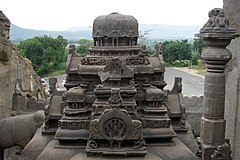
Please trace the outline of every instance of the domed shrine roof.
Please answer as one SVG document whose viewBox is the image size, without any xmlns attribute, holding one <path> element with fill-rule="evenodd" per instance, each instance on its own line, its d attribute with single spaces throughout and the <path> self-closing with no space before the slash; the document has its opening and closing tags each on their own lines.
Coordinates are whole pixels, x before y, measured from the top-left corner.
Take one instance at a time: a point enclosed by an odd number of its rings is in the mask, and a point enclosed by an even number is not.
<svg viewBox="0 0 240 160">
<path fill-rule="evenodd" d="M 123 15 L 116 12 L 113 12 L 112 14 L 100 16 L 95 19 L 93 23 L 93 30 L 92 34 L 93 38 L 100 37 L 138 37 L 138 23 L 136 19 L 132 16 L 128 15 Z"/>
</svg>

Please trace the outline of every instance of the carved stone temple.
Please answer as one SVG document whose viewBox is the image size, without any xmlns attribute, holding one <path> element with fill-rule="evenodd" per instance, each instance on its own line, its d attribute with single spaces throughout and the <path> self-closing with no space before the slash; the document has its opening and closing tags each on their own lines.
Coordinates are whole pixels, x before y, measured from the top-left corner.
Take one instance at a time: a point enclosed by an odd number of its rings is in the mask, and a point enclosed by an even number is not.
<svg viewBox="0 0 240 160">
<path fill-rule="evenodd" d="M 30 142 L 25 146 L 20 155 L 20 160 L 83 160 L 116 159 L 149 160 L 192 160 L 196 159 L 211 160 L 230 160 L 231 148 L 225 137 L 224 103 L 225 81 L 224 69 L 231 58 L 231 52 L 225 48 L 236 35 L 234 29 L 230 27 L 222 9 L 217 8 L 209 11 L 209 20 L 203 27 L 198 36 L 202 37 L 207 47 L 203 52 L 202 57 L 206 63 L 207 71 L 205 79 L 205 85 L 203 101 L 203 109 L 200 144 L 199 145 L 186 118 L 186 109 L 183 102 L 182 87 L 182 78 L 176 77 L 172 90 L 165 90 L 166 83 L 164 79 L 165 66 L 160 46 L 155 46 L 157 52 L 152 56 L 148 55 L 145 47 L 138 46 L 138 22 L 133 16 L 120 14 L 115 12 L 108 15 L 99 16 L 94 20 L 92 33 L 93 41 L 93 47 L 89 49 L 87 56 L 83 57 L 76 54 L 74 45 L 70 45 L 66 70 L 67 76 L 65 86 L 68 91 L 58 91 L 55 87 L 56 79 L 51 79 L 51 95 L 49 103 L 45 108 L 45 123 L 36 133 Z"/>
<path fill-rule="evenodd" d="M 171 90 L 163 90 L 166 85 L 164 78 L 165 67 L 159 46 L 156 46 L 156 52 L 154 56 L 150 56 L 146 53 L 146 49 L 138 44 L 138 21 L 132 16 L 119 14 L 114 12 L 108 15 L 100 16 L 95 19 L 93 23 L 93 47 L 89 49 L 87 56 L 83 57 L 76 54 L 74 45 L 70 45 L 66 70 L 67 76 L 65 86 L 68 90 L 63 93 L 51 87 L 52 93 L 49 105 L 47 105 L 45 110 L 46 120 L 43 126 L 24 149 L 20 159 L 55 160 L 69 160 L 113 158 L 150 159 L 197 159 L 195 155 L 199 148 L 193 134 L 190 126 L 186 121 L 186 115 L 183 100 L 181 78 L 176 77 L 174 85 Z"/>
</svg>

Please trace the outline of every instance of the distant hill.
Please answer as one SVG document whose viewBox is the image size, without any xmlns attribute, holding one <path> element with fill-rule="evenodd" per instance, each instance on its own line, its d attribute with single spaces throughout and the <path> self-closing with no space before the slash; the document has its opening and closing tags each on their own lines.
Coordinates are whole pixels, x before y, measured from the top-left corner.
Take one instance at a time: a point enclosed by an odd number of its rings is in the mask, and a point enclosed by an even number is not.
<svg viewBox="0 0 240 160">
<path fill-rule="evenodd" d="M 10 39 L 14 41 L 19 41 L 34 37 L 35 36 L 41 36 L 46 35 L 54 37 L 58 37 L 56 36 L 61 35 L 65 38 L 69 40 L 78 40 L 82 38 L 89 39 L 91 39 L 92 35 L 91 34 L 91 28 L 89 27 L 75 27 L 68 29 L 64 31 L 53 31 L 35 30 L 22 28 L 12 24 L 11 26 Z M 193 39 L 195 33 L 198 33 L 201 27 L 199 26 L 175 26 L 169 25 L 149 24 L 140 24 L 139 29 L 140 33 L 148 32 L 147 37 L 151 39 Z"/>
<path fill-rule="evenodd" d="M 87 31 L 91 31 L 92 26 L 91 28 L 91 26 L 87 27 L 72 27 L 68 29 L 64 30 L 67 31 L 85 31 L 83 30 Z"/>
<path fill-rule="evenodd" d="M 46 36 L 58 37 L 56 36 L 61 35 L 65 38 L 69 40 L 80 40 L 78 39 L 83 38 L 90 39 L 91 37 L 91 30 L 73 31 L 51 31 L 37 30 L 27 29 L 16 26 L 17 25 L 12 24 L 11 27 L 10 35 L 10 39 L 14 41 L 18 41 L 23 40 L 37 36 L 41 36 L 48 35 Z"/>
<path fill-rule="evenodd" d="M 201 27 L 202 26 L 182 26 L 168 25 L 150 24 L 140 24 L 139 28 L 140 32 L 149 32 L 149 33 L 148 37 L 152 39 L 192 39 L 194 38 L 194 34 L 198 33 Z"/>
</svg>

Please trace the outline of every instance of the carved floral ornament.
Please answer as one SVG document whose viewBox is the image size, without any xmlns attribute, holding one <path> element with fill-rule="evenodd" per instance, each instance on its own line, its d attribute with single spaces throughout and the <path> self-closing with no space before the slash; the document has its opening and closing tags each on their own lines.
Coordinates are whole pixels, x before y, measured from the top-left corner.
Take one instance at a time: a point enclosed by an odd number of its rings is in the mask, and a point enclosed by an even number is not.
<svg viewBox="0 0 240 160">
<path fill-rule="evenodd" d="M 87 58 L 83 58 L 81 61 L 81 65 L 106 65 L 106 60 L 103 58 L 99 59 L 101 58 L 95 59 L 97 58 L 93 58 L 85 57 Z"/>
</svg>

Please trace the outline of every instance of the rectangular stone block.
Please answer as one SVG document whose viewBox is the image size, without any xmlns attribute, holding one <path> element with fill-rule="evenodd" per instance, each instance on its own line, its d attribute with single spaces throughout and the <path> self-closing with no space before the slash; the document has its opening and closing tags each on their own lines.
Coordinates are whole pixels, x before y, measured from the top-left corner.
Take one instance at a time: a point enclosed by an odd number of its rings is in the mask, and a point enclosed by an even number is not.
<svg viewBox="0 0 240 160">
<path fill-rule="evenodd" d="M 215 144 L 213 145 L 223 144 L 225 140 L 225 125 L 226 121 L 224 119 L 216 120 L 212 120 L 202 117 L 201 120 L 201 129 L 200 133 L 201 137 L 201 140 L 203 144 Z"/>
</svg>

